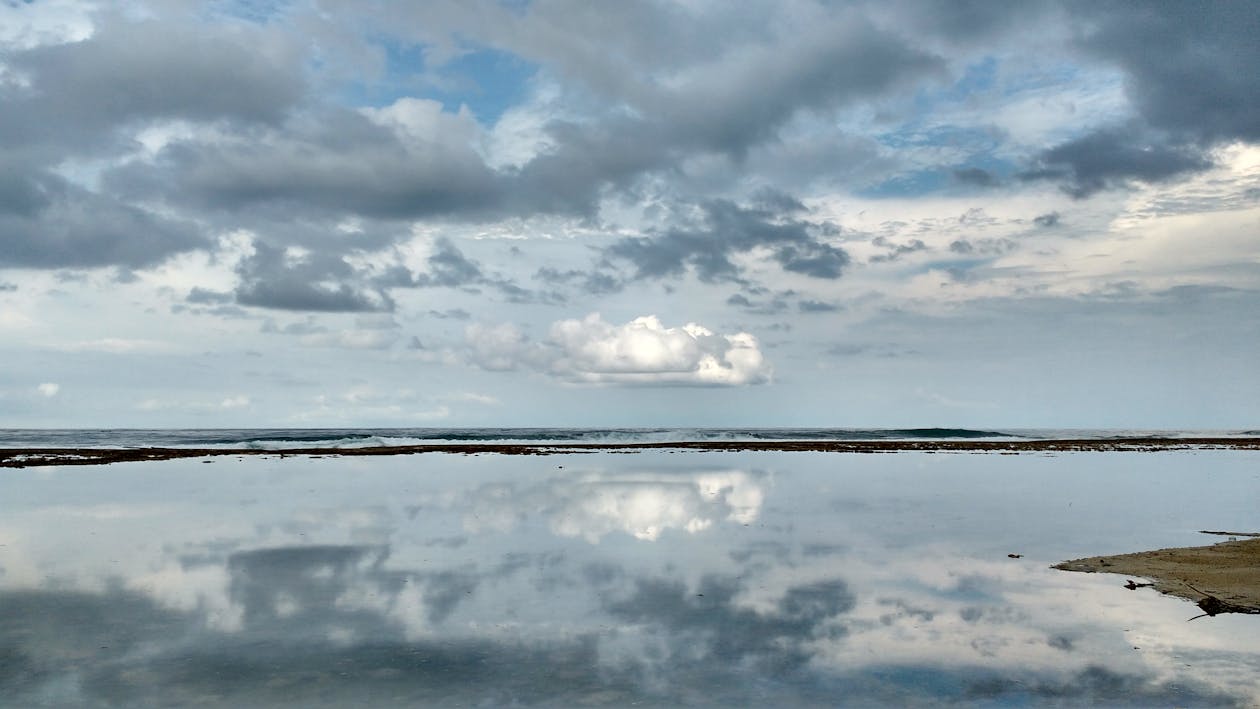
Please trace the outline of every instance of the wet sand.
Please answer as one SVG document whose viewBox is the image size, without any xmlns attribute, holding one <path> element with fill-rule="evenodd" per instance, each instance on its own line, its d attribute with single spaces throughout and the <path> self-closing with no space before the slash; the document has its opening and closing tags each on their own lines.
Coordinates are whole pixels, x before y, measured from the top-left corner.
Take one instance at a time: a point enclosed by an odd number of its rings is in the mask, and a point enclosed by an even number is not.
<svg viewBox="0 0 1260 709">
<path fill-rule="evenodd" d="M 570 454 L 588 452 L 632 452 L 646 450 L 814 452 L 856 453 L 935 452 L 961 452 L 1010 454 L 1056 452 L 1124 451 L 1131 452 L 1195 449 L 1233 449 L 1260 450 L 1260 437 L 1236 438 L 1140 438 L 977 441 L 973 440 L 786 441 L 684 441 L 678 442 L 497 444 L 457 443 L 347 448 L 299 447 L 276 449 L 194 448 L 20 448 L 0 449 L 0 466 L 17 468 L 59 465 L 95 465 L 121 462 L 231 456 L 381 456 L 429 453 L 524 455 Z"/>
<path fill-rule="evenodd" d="M 1134 590 L 1151 585 L 1157 591 L 1194 601 L 1208 615 L 1231 612 L 1260 613 L 1260 538 L 1250 538 L 1197 547 L 1173 548 L 1119 555 L 1092 557 L 1059 563 L 1054 568 L 1069 571 L 1119 574 L 1151 580 L 1148 584 L 1129 582 L 1128 587 Z"/>
</svg>

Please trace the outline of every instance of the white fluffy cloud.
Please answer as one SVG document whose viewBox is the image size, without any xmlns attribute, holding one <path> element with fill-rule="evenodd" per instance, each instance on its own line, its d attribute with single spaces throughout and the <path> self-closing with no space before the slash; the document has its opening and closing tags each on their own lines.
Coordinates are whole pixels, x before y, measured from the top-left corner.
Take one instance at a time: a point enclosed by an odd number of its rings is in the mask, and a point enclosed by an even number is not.
<svg viewBox="0 0 1260 709">
<path fill-rule="evenodd" d="M 512 325 L 493 327 L 474 325 L 465 330 L 470 359 L 483 368 L 498 370 L 525 368 L 539 369 L 566 380 L 588 384 L 734 386 L 758 384 L 769 381 L 772 371 L 754 336 L 746 332 L 724 335 L 694 323 L 668 328 L 654 315 L 638 317 L 622 326 L 605 322 L 597 312 L 584 318 L 553 322 L 546 342 L 533 343 Z"/>
</svg>

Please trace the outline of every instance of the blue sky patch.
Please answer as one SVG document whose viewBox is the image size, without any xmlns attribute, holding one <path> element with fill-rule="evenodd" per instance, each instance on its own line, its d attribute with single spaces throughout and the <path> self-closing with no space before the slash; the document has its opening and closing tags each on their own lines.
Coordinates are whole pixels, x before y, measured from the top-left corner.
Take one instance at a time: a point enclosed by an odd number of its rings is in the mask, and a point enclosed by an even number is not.
<svg viewBox="0 0 1260 709">
<path fill-rule="evenodd" d="M 528 93 L 530 81 L 538 67 L 514 54 L 483 46 L 471 46 L 464 52 L 450 61 L 435 65 L 430 62 L 427 48 L 421 45 L 407 45 L 387 40 L 380 42 L 386 53 L 387 68 L 384 79 L 373 84 L 351 87 L 346 93 L 347 100 L 356 105 L 376 107 L 387 106 L 404 97 L 425 98 L 441 102 L 447 112 L 455 113 L 465 104 L 482 125 L 492 125 L 510 108 L 523 101 Z"/>
</svg>

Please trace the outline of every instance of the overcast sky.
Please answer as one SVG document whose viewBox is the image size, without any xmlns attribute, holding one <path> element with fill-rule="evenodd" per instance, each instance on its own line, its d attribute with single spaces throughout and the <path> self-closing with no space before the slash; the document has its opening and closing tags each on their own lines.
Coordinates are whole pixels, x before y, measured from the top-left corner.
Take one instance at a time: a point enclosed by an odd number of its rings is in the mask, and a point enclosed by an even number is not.
<svg viewBox="0 0 1260 709">
<path fill-rule="evenodd" d="M 1260 427 L 1260 12 L 1255 3 L 1043 2 L 645 2 L 252 0 L 0 1 L 0 426 L 717 426 Z"/>
</svg>

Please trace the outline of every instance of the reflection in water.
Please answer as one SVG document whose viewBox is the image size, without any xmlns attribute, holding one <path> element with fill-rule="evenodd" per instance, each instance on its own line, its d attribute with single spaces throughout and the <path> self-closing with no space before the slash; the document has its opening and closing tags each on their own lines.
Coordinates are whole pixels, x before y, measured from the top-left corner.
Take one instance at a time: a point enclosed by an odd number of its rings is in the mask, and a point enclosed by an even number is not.
<svg viewBox="0 0 1260 709">
<path fill-rule="evenodd" d="M 738 471 L 718 471 L 689 474 L 666 475 L 645 473 L 601 473 L 552 478 L 533 485 L 499 484 L 487 485 L 473 493 L 472 512 L 465 522 L 473 531 L 486 526 L 505 531 L 532 513 L 548 518 L 553 532 L 564 537 L 582 537 L 593 544 L 614 531 L 624 532 L 643 540 L 656 541 L 665 530 L 683 530 L 692 534 L 705 530 L 720 520 L 748 524 L 756 520 L 764 495 L 761 482 L 763 474 Z"/>
<path fill-rule="evenodd" d="M 430 471 L 431 458 L 387 459 L 355 467 L 337 459 L 250 461 L 218 469 L 212 481 L 190 460 L 47 475 L 19 472 L 1 482 L 0 551 L 0 706 L 120 705 L 679 704 L 1092 704 L 1147 706 L 1224 706 L 1260 700 L 1252 626 L 1184 622 L 1190 604 L 1122 589 L 1122 580 L 1052 572 L 1031 537 L 1019 540 L 1027 558 L 1015 561 L 924 512 L 920 498 L 957 515 L 987 504 L 970 492 L 952 503 L 939 475 L 913 471 L 923 455 L 881 459 L 769 455 L 755 460 L 775 475 L 742 468 L 643 473 L 650 456 L 563 458 L 564 475 L 549 461 L 481 458 Z M 1056 468 L 1003 457 L 993 475 L 1037 475 Z M 973 469 L 1000 461 L 962 456 L 943 463 Z M 1013 518 L 1035 527 L 1038 498 Z M 704 454 L 685 458 L 699 466 L 715 460 Z M 83 492 L 106 477 L 117 484 Z"/>
</svg>

